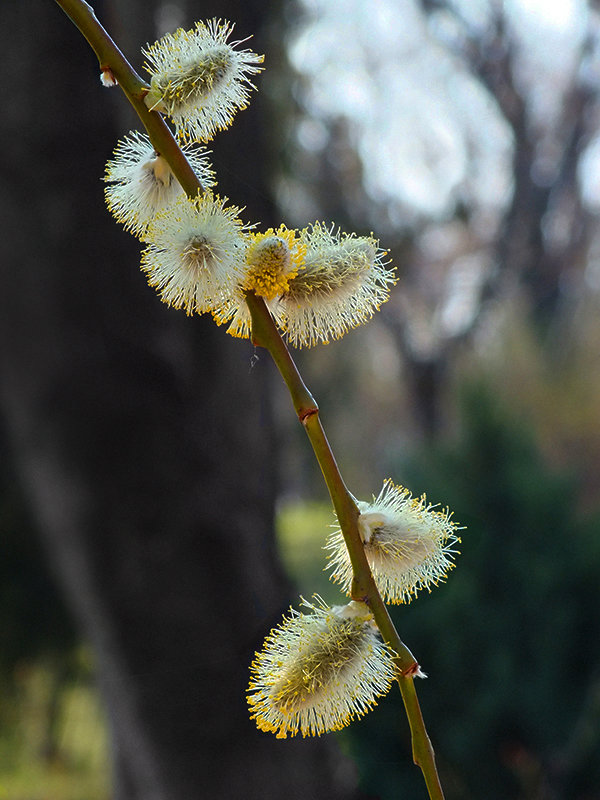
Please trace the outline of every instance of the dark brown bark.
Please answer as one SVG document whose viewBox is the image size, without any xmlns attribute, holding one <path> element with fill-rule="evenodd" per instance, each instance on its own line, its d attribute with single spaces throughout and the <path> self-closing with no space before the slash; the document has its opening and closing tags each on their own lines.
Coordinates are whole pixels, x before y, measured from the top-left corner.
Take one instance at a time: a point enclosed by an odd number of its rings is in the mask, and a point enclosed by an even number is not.
<svg viewBox="0 0 600 800">
<path fill-rule="evenodd" d="M 0 251 L 3 289 L 0 298 L 1 412 L 10 437 L 15 464 L 55 570 L 82 631 L 94 647 L 115 756 L 115 797 L 119 800 L 183 800 L 194 798 L 329 798 L 349 796 L 331 770 L 339 763 L 328 741 L 279 741 L 256 730 L 247 715 L 244 694 L 251 655 L 289 600 L 289 586 L 276 557 L 273 535 L 274 466 L 265 382 L 269 366 L 265 355 L 253 366 L 253 347 L 228 336 L 209 321 L 163 307 L 138 270 L 139 245 L 112 221 L 103 206 L 101 176 L 126 117 L 119 89 L 102 90 L 95 58 L 78 32 L 52 0 L 32 3 L 2 3 L 0 10 L 3 61 L 0 207 L 3 223 Z M 248 206 L 248 219 L 268 217 L 269 205 L 256 199 L 266 196 L 258 116 L 247 110 L 236 149 L 235 128 L 228 132 L 228 150 L 238 155 L 232 167 L 239 186 L 250 185 L 250 196 L 231 196 L 232 202 Z M 140 44 L 147 42 L 154 3 L 127 3 L 129 20 L 140 12 Z M 235 13 L 221 2 L 219 14 Z"/>
</svg>

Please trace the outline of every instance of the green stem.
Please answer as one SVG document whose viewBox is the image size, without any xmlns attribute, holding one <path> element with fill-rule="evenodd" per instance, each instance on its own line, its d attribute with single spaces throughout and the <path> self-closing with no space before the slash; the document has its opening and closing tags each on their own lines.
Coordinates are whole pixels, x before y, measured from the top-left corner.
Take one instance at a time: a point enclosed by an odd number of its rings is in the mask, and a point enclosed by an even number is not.
<svg viewBox="0 0 600 800">
<path fill-rule="evenodd" d="M 398 681 L 411 731 L 413 760 L 415 764 L 421 768 L 431 800 L 444 800 L 444 795 L 435 763 L 435 754 L 427 732 L 415 689 L 413 676 L 401 676 Z"/>
<path fill-rule="evenodd" d="M 434 753 L 423 719 L 414 685 L 414 677 L 420 674 L 419 666 L 413 655 L 400 638 L 374 581 L 357 526 L 359 511 L 343 480 L 320 419 L 318 406 L 303 380 L 279 332 L 263 299 L 248 291 L 245 298 L 251 312 L 254 343 L 268 349 L 288 388 L 296 413 L 308 436 L 330 494 L 349 554 L 353 569 L 352 598 L 368 604 L 383 637 L 396 652 L 396 662 L 399 672 L 398 681 L 411 731 L 414 761 L 422 770 L 431 800 L 443 800 L 443 793 L 436 768 Z"/>
<path fill-rule="evenodd" d="M 398 680 L 410 726 L 413 746 L 413 760 L 422 770 L 431 800 L 443 800 L 432 747 L 424 723 L 414 685 L 414 676 L 419 674 L 419 666 L 413 655 L 400 638 L 378 591 L 367 560 L 357 526 L 359 511 L 343 480 L 320 420 L 318 406 L 305 384 L 263 300 L 252 292 L 247 292 L 246 299 L 252 318 L 253 338 L 256 344 L 267 349 L 275 362 L 288 388 L 298 417 L 305 429 L 326 482 L 348 550 L 353 570 L 352 598 L 368 604 L 383 637 L 396 652 L 395 659 L 399 674 Z M 156 151 L 165 158 L 185 192 L 193 199 L 203 188 L 160 114 L 149 110 L 143 101 L 149 87 L 138 75 L 97 19 L 91 6 L 84 0 L 55 0 L 85 37 L 98 57 L 101 71 L 110 70 L 140 118 Z"/>
<path fill-rule="evenodd" d="M 193 197 L 204 189 L 160 113 L 148 109 L 143 101 L 150 87 L 136 72 L 96 17 L 93 8 L 84 0 L 56 0 L 57 4 L 61 7 L 87 40 L 98 58 L 101 71 L 109 69 L 112 73 L 142 122 L 156 151 L 166 159 L 179 183 L 187 194 Z"/>
</svg>

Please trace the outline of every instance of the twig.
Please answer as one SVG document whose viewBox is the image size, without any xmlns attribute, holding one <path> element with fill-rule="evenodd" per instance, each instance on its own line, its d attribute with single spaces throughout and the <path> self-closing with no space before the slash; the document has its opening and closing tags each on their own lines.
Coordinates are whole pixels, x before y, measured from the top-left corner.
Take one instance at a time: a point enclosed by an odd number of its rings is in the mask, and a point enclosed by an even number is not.
<svg viewBox="0 0 600 800">
<path fill-rule="evenodd" d="M 400 638 L 378 591 L 367 560 L 357 526 L 359 511 L 343 480 L 320 419 L 318 406 L 305 384 L 262 298 L 248 291 L 246 299 L 252 318 L 253 341 L 267 349 L 275 362 L 287 386 L 298 417 L 305 429 L 326 482 L 349 553 L 354 575 L 351 594 L 353 598 L 369 605 L 382 636 L 395 651 L 399 676 L 398 680 L 411 730 L 414 762 L 422 769 L 431 800 L 444 800 L 436 768 L 433 749 L 425 728 L 414 685 L 414 677 L 419 674 L 419 666 L 413 655 Z M 183 189 L 192 198 L 202 191 L 202 187 L 161 115 L 147 109 L 143 99 L 150 88 L 138 75 L 97 19 L 91 6 L 84 0 L 55 0 L 85 37 L 98 57 L 101 71 L 110 70 L 143 123 L 156 150 L 167 161 Z"/>
</svg>

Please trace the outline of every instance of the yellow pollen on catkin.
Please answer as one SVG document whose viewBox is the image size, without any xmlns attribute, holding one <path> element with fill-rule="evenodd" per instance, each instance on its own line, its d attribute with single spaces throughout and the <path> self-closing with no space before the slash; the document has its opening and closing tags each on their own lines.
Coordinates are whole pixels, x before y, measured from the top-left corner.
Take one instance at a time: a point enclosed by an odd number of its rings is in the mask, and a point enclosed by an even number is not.
<svg viewBox="0 0 600 800">
<path fill-rule="evenodd" d="M 365 637 L 364 628 L 351 621 L 341 621 L 337 627 L 332 626 L 318 634 L 311 649 L 306 652 L 302 660 L 290 663 L 275 683 L 272 690 L 273 704 L 284 713 L 295 712 L 302 708 L 310 698 L 314 697 L 318 691 L 328 684 L 359 652 Z"/>
<path fill-rule="evenodd" d="M 342 607 L 328 607 L 318 596 L 315 603 L 303 602 L 310 612 L 306 614 L 290 610 L 290 615 L 268 635 L 261 651 L 257 653 L 251 667 L 248 701 L 252 718 L 260 730 L 273 733 L 280 739 L 289 735 L 318 736 L 325 732 L 339 730 L 368 712 L 389 689 L 396 676 L 394 652 L 380 640 L 372 615 L 365 604 L 353 601 Z"/>
<path fill-rule="evenodd" d="M 246 254 L 246 260 L 247 268 L 244 288 L 254 291 L 258 295 L 270 301 L 289 290 L 289 281 L 296 277 L 306 252 L 306 246 L 297 241 L 295 232 L 282 225 L 276 230 L 270 228 L 264 233 L 250 234 L 248 238 L 249 244 Z"/>
</svg>

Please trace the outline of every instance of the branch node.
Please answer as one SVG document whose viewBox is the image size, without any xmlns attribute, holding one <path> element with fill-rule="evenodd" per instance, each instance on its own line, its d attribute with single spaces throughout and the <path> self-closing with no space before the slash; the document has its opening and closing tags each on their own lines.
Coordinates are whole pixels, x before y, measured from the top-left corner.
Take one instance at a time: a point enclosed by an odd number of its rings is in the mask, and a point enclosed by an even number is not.
<svg viewBox="0 0 600 800">
<path fill-rule="evenodd" d="M 305 408 L 300 411 L 298 415 L 299 419 L 303 426 L 306 426 L 310 417 L 315 416 L 313 415 L 318 415 L 319 411 L 318 407 L 308 407 L 310 408 Z"/>
<path fill-rule="evenodd" d="M 414 661 L 410 666 L 401 672 L 401 677 L 406 678 L 416 678 L 414 677 L 422 678 L 426 678 L 427 676 L 421 669 L 420 665 L 415 661 Z"/>
</svg>

